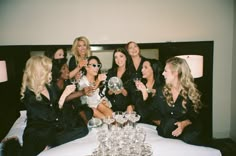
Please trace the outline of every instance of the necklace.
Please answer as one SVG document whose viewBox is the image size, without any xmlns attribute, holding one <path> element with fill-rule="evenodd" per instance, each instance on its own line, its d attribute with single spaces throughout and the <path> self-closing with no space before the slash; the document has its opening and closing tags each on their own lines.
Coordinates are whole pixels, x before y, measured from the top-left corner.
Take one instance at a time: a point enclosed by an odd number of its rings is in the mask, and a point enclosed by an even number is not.
<svg viewBox="0 0 236 156">
<path fill-rule="evenodd" d="M 152 81 L 151 85 L 147 85 L 148 83 L 146 85 L 146 89 L 147 93 L 153 93 L 153 89 L 152 89 L 155 81 L 153 79 L 153 83 Z"/>
<path fill-rule="evenodd" d="M 150 83 L 146 83 L 146 87 L 149 88 L 153 88 L 153 86 L 155 82 L 155 80 L 154 80 Z M 149 84 L 151 85 L 148 85 Z"/>
</svg>

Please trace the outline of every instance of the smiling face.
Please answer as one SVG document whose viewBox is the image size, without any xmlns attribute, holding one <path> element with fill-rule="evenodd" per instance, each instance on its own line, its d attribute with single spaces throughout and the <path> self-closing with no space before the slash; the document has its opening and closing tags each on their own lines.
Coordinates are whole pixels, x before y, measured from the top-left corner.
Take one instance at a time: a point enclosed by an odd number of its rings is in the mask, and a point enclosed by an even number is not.
<svg viewBox="0 0 236 156">
<path fill-rule="evenodd" d="M 172 86 L 177 79 L 178 79 L 178 75 L 177 71 L 172 71 L 172 65 L 167 63 L 164 70 L 162 74 L 164 76 L 166 84 L 172 84 Z"/>
<path fill-rule="evenodd" d="M 69 69 L 67 64 L 65 64 L 61 67 L 60 74 L 61 72 L 60 78 L 64 80 L 70 79 L 69 78 Z"/>
<path fill-rule="evenodd" d="M 138 45 L 134 42 L 130 42 L 132 43 L 129 43 L 128 48 L 129 49 L 127 49 L 130 56 L 132 57 L 140 55 L 140 49 Z"/>
<path fill-rule="evenodd" d="M 87 74 L 87 75 L 91 75 L 95 76 L 99 74 L 98 73 L 101 67 L 101 64 L 98 63 L 96 59 L 91 59 L 91 61 L 90 59 L 86 68 Z"/>
<path fill-rule="evenodd" d="M 115 60 L 115 63 L 120 67 L 125 67 L 127 58 L 126 57 L 122 52 L 117 51 L 114 56 Z"/>
<path fill-rule="evenodd" d="M 77 50 L 79 54 L 82 58 L 85 58 L 87 54 L 87 49 L 88 51 L 86 43 L 84 41 L 80 40 L 79 40 L 77 44 Z"/>
<path fill-rule="evenodd" d="M 154 73 L 150 63 L 149 61 L 145 61 L 142 66 L 142 74 L 143 76 L 141 77 L 148 79 L 146 78 L 150 78 L 153 77 Z"/>
<path fill-rule="evenodd" d="M 59 49 L 55 52 L 54 57 L 54 59 L 61 59 L 65 57 L 64 54 L 64 50 L 63 49 Z"/>
</svg>

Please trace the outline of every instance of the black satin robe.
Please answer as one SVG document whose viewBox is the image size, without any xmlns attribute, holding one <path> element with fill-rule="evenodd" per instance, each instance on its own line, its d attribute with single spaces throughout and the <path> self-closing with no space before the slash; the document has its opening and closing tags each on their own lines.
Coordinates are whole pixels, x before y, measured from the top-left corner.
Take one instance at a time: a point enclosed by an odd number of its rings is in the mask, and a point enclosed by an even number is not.
<svg viewBox="0 0 236 156">
<path fill-rule="evenodd" d="M 188 143 L 197 145 L 201 144 L 202 140 L 202 125 L 199 117 L 199 113 L 195 112 L 190 99 L 188 99 L 186 105 L 186 110 L 182 105 L 183 98 L 180 94 L 177 98 L 174 104 L 170 106 L 167 103 L 164 96 L 161 88 L 159 88 L 153 102 L 155 103 L 156 119 L 161 121 L 161 123 L 157 128 L 158 134 L 164 137 L 171 138 L 176 138 Z M 177 127 L 177 126 L 173 124 L 179 121 L 183 121 L 185 120 L 189 120 L 193 123 L 184 128 L 184 129 L 182 133 L 179 137 L 175 137 L 172 135 L 172 131 L 174 131 Z"/>
<path fill-rule="evenodd" d="M 122 80 L 124 89 L 128 92 L 128 94 L 129 95 L 125 96 L 121 93 L 116 95 L 115 94 L 109 95 L 108 92 L 109 89 L 106 90 L 106 97 L 108 98 L 112 105 L 111 109 L 114 111 L 126 111 L 127 108 L 130 104 L 131 106 L 131 101 L 129 93 L 130 91 L 128 90 L 130 89 L 129 86 L 132 81 L 130 79 L 130 74 L 127 69 L 122 76 L 121 79 Z M 107 80 L 108 82 L 110 78 L 115 76 L 116 78 L 117 74 L 117 69 L 110 69 L 108 72 L 107 76 Z"/>
</svg>

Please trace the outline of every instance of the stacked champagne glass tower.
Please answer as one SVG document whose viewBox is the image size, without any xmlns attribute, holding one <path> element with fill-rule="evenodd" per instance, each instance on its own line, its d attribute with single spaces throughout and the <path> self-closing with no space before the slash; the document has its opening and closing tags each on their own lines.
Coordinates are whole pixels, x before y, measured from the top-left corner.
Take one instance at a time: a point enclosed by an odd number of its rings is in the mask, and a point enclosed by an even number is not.
<svg viewBox="0 0 236 156">
<path fill-rule="evenodd" d="M 139 127 L 138 125 L 136 126 L 137 122 L 140 118 L 140 115 L 139 115 L 134 112 L 130 113 L 118 112 L 114 112 L 112 117 L 108 117 L 104 119 L 103 120 L 103 126 L 99 127 L 97 130 L 97 139 L 99 143 L 98 147 L 93 151 L 92 156 L 151 156 L 152 154 L 152 149 L 150 144 L 145 143 L 146 134 L 143 128 Z"/>
</svg>

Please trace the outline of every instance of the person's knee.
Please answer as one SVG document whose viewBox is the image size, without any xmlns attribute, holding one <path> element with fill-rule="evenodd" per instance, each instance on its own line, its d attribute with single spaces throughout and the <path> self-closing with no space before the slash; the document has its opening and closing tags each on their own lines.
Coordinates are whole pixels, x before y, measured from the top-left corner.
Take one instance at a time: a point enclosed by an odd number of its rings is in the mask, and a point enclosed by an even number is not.
<svg viewBox="0 0 236 156">
<path fill-rule="evenodd" d="M 192 131 L 194 132 L 182 134 L 181 139 L 183 141 L 186 143 L 196 145 L 201 145 L 201 141 L 202 143 L 200 133 L 196 131 Z"/>
<path fill-rule="evenodd" d="M 165 120 L 162 120 L 160 125 L 161 131 L 162 136 L 165 137 L 172 138 L 172 136 L 173 138 L 172 133 L 177 127 L 175 124 L 175 122 L 176 122 L 178 121 L 174 119 L 169 119 Z"/>
</svg>

